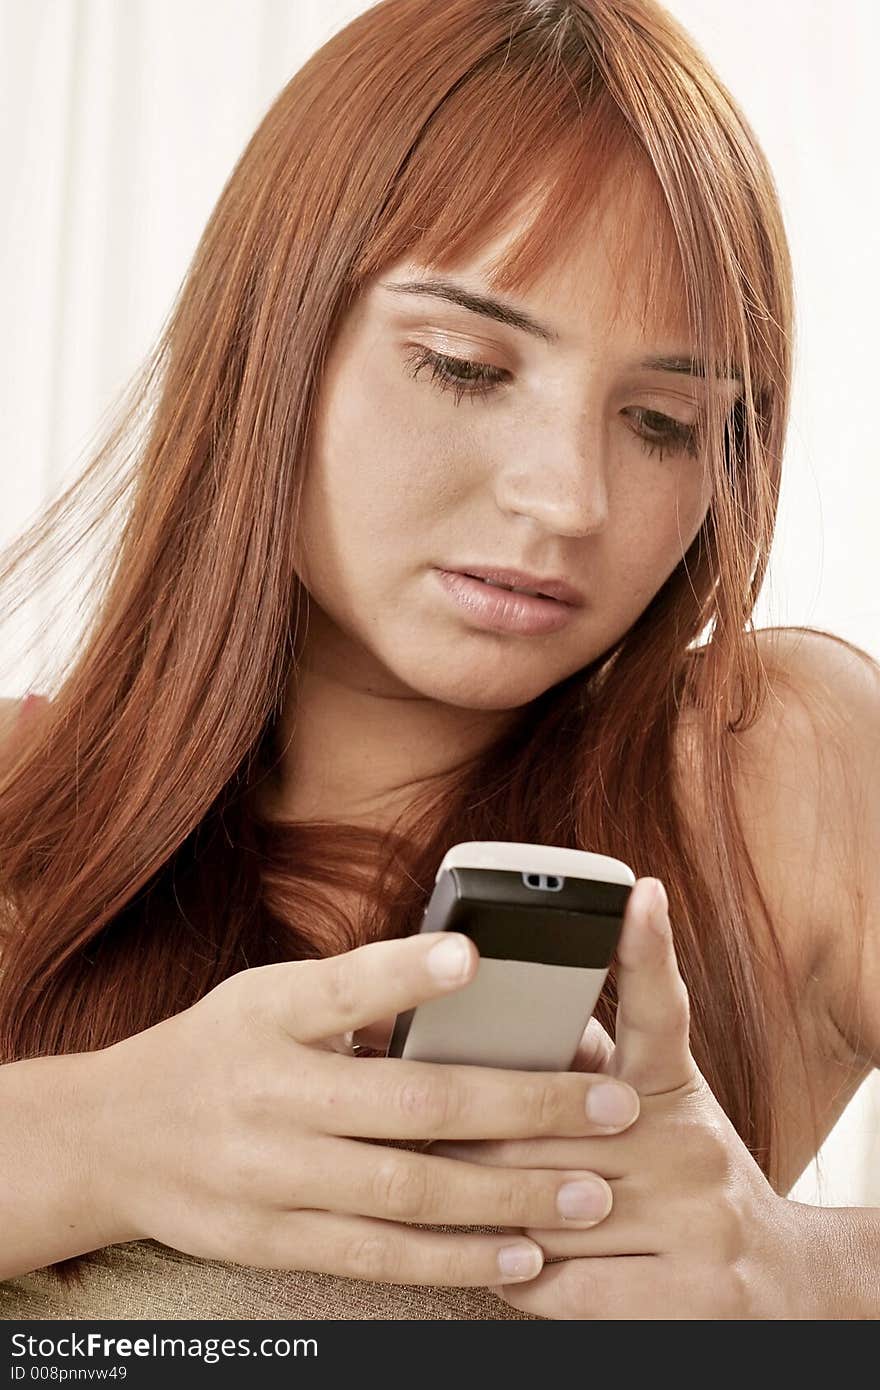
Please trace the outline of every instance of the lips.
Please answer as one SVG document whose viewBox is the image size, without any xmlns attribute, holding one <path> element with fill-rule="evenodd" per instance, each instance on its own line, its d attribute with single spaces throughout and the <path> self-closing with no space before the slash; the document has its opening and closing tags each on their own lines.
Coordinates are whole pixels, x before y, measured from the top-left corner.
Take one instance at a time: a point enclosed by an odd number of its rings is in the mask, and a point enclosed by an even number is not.
<svg viewBox="0 0 880 1390">
<path fill-rule="evenodd" d="M 500 588 L 553 600 L 575 607 L 581 607 L 585 601 L 582 594 L 572 585 L 562 578 L 540 576 L 529 572 L 502 567 L 477 564 L 464 564 L 456 566 L 442 566 L 445 570 L 477 579 Z"/>
<path fill-rule="evenodd" d="M 538 597 L 515 590 L 510 590 L 467 573 L 437 569 L 436 573 L 440 583 L 470 626 L 498 633 L 508 633 L 525 637 L 548 635 L 559 631 L 572 621 L 577 610 L 574 605 L 548 597 Z"/>
<path fill-rule="evenodd" d="M 467 577 L 478 579 L 480 582 L 504 589 L 510 592 L 516 592 L 525 594 L 529 596 L 543 598 L 552 599 L 552 595 L 547 594 L 537 590 L 532 590 L 524 588 L 519 588 L 513 585 L 502 584 L 497 581 L 492 581 L 485 579 L 478 575 L 469 575 Z"/>
</svg>

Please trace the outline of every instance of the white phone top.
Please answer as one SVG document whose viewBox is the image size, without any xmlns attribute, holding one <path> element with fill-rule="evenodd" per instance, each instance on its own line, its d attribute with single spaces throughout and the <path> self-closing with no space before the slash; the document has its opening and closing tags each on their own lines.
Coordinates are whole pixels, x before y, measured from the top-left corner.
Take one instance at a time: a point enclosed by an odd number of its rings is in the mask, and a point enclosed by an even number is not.
<svg viewBox="0 0 880 1390">
<path fill-rule="evenodd" d="M 591 879 L 633 886 L 636 880 L 632 870 L 623 862 L 602 854 L 555 846 L 504 841 L 474 841 L 457 843 L 447 851 L 435 875 L 435 882 L 445 870 L 453 867 L 466 868 L 480 868 Z"/>
</svg>

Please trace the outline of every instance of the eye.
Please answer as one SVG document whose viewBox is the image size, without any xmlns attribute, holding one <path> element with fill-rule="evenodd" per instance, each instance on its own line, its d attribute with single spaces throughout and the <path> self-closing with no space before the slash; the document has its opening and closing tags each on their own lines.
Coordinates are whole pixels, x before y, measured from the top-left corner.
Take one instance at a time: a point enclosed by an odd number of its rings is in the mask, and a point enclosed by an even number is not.
<svg viewBox="0 0 880 1390">
<path fill-rule="evenodd" d="M 430 367 L 432 371 L 431 382 L 442 390 L 452 390 L 455 394 L 454 402 L 457 406 L 464 395 L 473 398 L 487 396 L 509 373 L 480 362 L 472 362 L 442 354 L 423 347 L 417 347 L 407 358 L 411 377 L 415 380 L 425 367 Z"/>
<path fill-rule="evenodd" d="M 700 447 L 700 431 L 697 425 L 684 424 L 661 413 L 641 408 L 634 408 L 630 413 L 638 417 L 642 425 L 642 430 L 635 431 L 642 442 L 646 452 L 650 455 L 659 450 L 661 462 L 665 452 L 677 455 L 685 452 L 696 458 Z"/>
<path fill-rule="evenodd" d="M 454 392 L 454 402 L 457 406 L 463 397 L 485 398 L 509 377 L 509 373 L 485 363 L 460 359 L 419 346 L 408 355 L 409 375 L 415 380 L 426 366 L 431 368 L 431 384 L 442 390 Z M 653 410 L 634 408 L 628 412 L 640 421 L 642 429 L 634 431 L 649 456 L 659 451 L 661 462 L 665 454 L 677 455 L 685 453 L 695 457 L 700 449 L 700 433 L 697 425 L 687 425 Z"/>
</svg>

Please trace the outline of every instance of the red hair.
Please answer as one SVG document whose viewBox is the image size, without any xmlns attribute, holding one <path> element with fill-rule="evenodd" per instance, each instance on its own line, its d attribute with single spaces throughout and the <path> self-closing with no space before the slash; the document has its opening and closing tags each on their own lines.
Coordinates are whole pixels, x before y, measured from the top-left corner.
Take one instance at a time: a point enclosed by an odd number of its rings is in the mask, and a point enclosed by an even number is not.
<svg viewBox="0 0 880 1390">
<path fill-rule="evenodd" d="M 80 517 L 79 545 L 99 522 L 109 529 L 87 623 L 38 720 L 9 744 L 0 777 L 0 869 L 5 905 L 0 986 L 0 1061 L 101 1048 L 186 1008 L 232 973 L 261 964 L 345 951 L 361 940 L 415 932 L 441 856 L 454 841 L 503 838 L 585 848 L 614 856 L 667 885 L 680 963 L 691 997 L 693 1053 L 712 1089 L 766 1173 L 774 1164 L 774 1082 L 747 890 L 761 894 L 737 816 L 732 735 L 754 724 L 769 686 L 750 620 L 771 549 L 790 396 L 793 320 L 791 265 L 773 178 L 753 132 L 684 30 L 652 0 L 383 0 L 335 35 L 287 83 L 253 135 L 213 211 L 167 325 L 108 437 L 84 474 L 3 557 L 4 611 L 12 612 L 38 579 L 66 554 L 63 527 Z M 620 239 L 620 274 L 626 275 L 629 241 L 651 229 L 652 308 L 683 292 L 691 331 L 702 359 L 739 365 L 744 389 L 732 414 L 710 388 L 704 453 L 715 496 L 697 538 L 641 616 L 607 651 L 524 707 L 505 735 L 423 800 L 387 837 L 357 826 L 262 823 L 253 795 L 278 758 L 278 715 L 308 602 L 294 568 L 301 491 L 322 366 L 342 319 L 367 278 L 413 249 L 425 265 L 448 266 L 482 246 L 523 202 L 536 212 L 492 284 L 522 293 L 571 240 L 595 200 L 612 188 L 633 191 Z M 689 771 L 713 854 L 703 856 L 683 806 L 675 739 L 687 712 L 695 756 Z M 361 887 L 374 906 L 363 932 L 326 898 L 332 887 Z M 796 1002 L 777 933 L 762 900 L 778 983 L 799 1037 Z M 613 970 L 596 1014 L 613 1036 L 616 994 Z M 84 1256 L 52 1267 L 70 1278 Z"/>
</svg>

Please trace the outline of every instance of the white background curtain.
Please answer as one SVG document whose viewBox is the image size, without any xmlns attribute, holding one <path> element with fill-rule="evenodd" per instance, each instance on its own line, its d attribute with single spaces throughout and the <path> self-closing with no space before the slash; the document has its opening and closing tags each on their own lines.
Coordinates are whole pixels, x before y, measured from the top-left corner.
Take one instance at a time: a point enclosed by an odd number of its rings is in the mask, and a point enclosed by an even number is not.
<svg viewBox="0 0 880 1390">
<path fill-rule="evenodd" d="M 0 76 L 4 98 L 0 130 L 2 361 L 0 376 L 0 546 L 8 543 L 58 487 L 81 469 L 103 415 L 153 342 L 170 308 L 208 216 L 243 146 L 284 83 L 317 47 L 368 5 L 340 0 L 0 0 Z M 749 118 L 770 159 L 784 208 L 797 276 L 798 332 L 795 392 L 776 545 L 757 616 L 758 626 L 789 623 L 826 627 L 880 655 L 877 542 L 880 496 L 875 403 L 880 203 L 876 170 L 878 22 L 876 0 L 737 0 L 675 0 L 668 6 L 694 36 Z M 880 1076 L 876 1072 L 863 1086 L 822 1149 L 822 1184 L 811 1164 L 791 1195 L 837 1205 L 880 1204 Z M 16 660 L 11 634 L 0 664 L 15 673 L 1 693 L 20 696 L 31 684 L 32 670 Z M 75 595 L 61 589 L 50 601 L 69 606 Z M 28 624 L 42 619 L 44 604 L 33 604 Z"/>
</svg>

